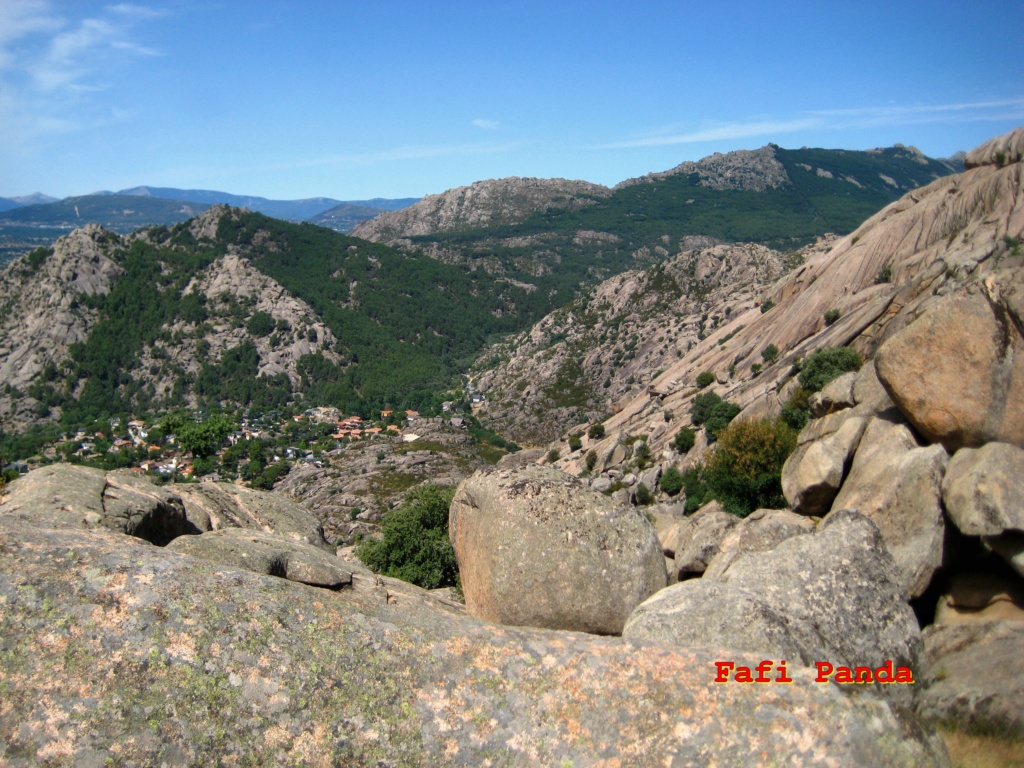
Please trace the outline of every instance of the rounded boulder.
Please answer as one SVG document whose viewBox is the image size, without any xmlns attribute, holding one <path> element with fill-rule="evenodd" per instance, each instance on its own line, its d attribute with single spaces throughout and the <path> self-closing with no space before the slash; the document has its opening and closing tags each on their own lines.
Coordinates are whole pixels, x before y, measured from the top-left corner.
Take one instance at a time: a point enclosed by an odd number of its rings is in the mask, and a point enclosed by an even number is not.
<svg viewBox="0 0 1024 768">
<path fill-rule="evenodd" d="M 579 480 L 549 467 L 533 465 L 520 467 L 483 469 L 461 483 L 450 507 L 449 531 L 459 567 L 468 614 L 499 624 L 579 631 L 607 635 L 619 635 L 634 608 L 668 583 L 661 545 L 650 522 L 632 507 L 617 504 L 609 498 L 585 487 Z"/>
</svg>

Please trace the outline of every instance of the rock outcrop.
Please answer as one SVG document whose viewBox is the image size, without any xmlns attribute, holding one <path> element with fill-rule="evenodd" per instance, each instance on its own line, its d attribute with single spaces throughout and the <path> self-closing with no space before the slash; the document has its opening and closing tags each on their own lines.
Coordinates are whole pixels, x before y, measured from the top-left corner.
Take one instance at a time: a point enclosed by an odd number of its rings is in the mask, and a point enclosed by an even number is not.
<svg viewBox="0 0 1024 768">
<path fill-rule="evenodd" d="M 918 711 L 927 718 L 966 729 L 975 729 L 990 733 L 1008 734 L 1019 738 L 1024 732 L 1024 709 L 1020 706 L 1024 693 L 1024 675 L 1020 662 L 1024 655 L 1024 621 L 997 621 L 973 624 L 934 625 L 923 630 L 927 662 L 924 677 L 925 686 L 919 696 Z"/>
<path fill-rule="evenodd" d="M 468 612 L 474 616 L 501 624 L 582 631 L 600 634 L 619 634 L 633 608 L 667 583 L 662 550 L 652 526 L 642 515 L 582 486 L 579 481 L 550 468 L 535 466 L 481 470 L 460 484 L 450 509 L 449 532 L 457 559 Z"/>
<path fill-rule="evenodd" d="M 7 764 L 148 765 L 210 763 L 348 765 L 387 764 L 450 765 L 575 763 L 636 764 L 665 757 L 675 764 L 750 764 L 768 755 L 792 763 L 924 766 L 949 765 L 944 748 L 934 731 L 880 697 L 848 695 L 837 686 L 816 684 L 809 671 L 780 686 L 721 685 L 713 681 L 725 648 L 671 648 L 579 634 L 491 625 L 453 612 L 415 587 L 392 590 L 386 579 L 370 586 L 360 568 L 352 568 L 352 584 L 323 589 L 180 554 L 102 527 L 83 528 L 78 520 L 60 520 L 60 510 L 74 500 L 70 494 L 24 500 L 26 484 L 18 480 L 0 505 L 0 633 L 4 663 L 0 668 L 0 759 Z M 737 663 L 757 666 L 760 656 L 728 652 Z M 195 541 L 231 532 L 224 530 L 185 538 Z"/>
<path fill-rule="evenodd" d="M 56 241 L 49 256 L 39 259 L 32 255 L 21 258 L 13 264 L 0 284 L 0 304 L 4 309 L 0 314 L 0 381 L 12 388 L 24 389 L 49 365 L 57 366 L 67 358 L 69 345 L 84 341 L 99 316 L 81 300 L 85 297 L 107 294 L 123 270 L 110 256 L 110 249 L 121 244 L 121 238 L 95 225 L 88 225 Z M 18 421 L 28 418 L 9 397 L 3 395 L 0 399 L 0 418 Z"/>
<path fill-rule="evenodd" d="M 494 627 L 472 619 L 387 605 L 357 591 L 332 592 L 211 564 L 145 545 L 127 548 L 121 535 L 28 527 L 0 516 L 0 634 L 4 638 L 3 705 L 0 709 L 0 754 L 8 764 L 117 762 L 126 766 L 217 763 L 358 765 L 377 764 L 482 765 L 488 760 L 507 765 L 605 761 L 637 764 L 657 755 L 681 764 L 757 762 L 765 754 L 799 763 L 920 766 L 949 764 L 938 737 L 882 700 L 812 683 L 809 675 L 775 687 L 714 684 L 716 650 L 672 649 L 569 633 Z M 757 665 L 759 657 L 739 654 L 736 661 Z"/>
<path fill-rule="evenodd" d="M 518 223 L 558 202 L 561 207 L 579 207 L 588 204 L 587 198 L 577 196 L 605 197 L 612 192 L 608 188 L 585 181 L 510 177 L 496 180 L 479 181 L 469 186 L 455 188 L 440 194 L 426 196 L 420 201 L 402 210 L 382 214 L 355 227 L 352 232 L 353 236 L 373 241 L 394 244 L 414 236 L 459 230 Z"/>
<path fill-rule="evenodd" d="M 1024 446 L 1024 334 L 1021 329 L 1024 316 L 1024 270 L 1015 267 L 1001 269 L 946 296 L 880 347 L 875 358 L 878 375 L 901 412 L 927 441 L 942 443 L 951 453 L 962 447 L 978 447 L 988 442 L 997 441 Z"/>
<path fill-rule="evenodd" d="M 881 533 L 867 517 L 851 511 L 835 513 L 821 523 L 813 534 L 789 537 L 767 552 L 752 552 L 738 557 L 714 577 L 691 580 L 666 588 L 638 607 L 623 630 L 623 637 L 679 644 L 687 647 L 716 645 L 761 654 L 764 659 L 784 659 L 809 665 L 824 660 L 836 665 L 878 667 L 886 661 L 918 671 L 922 646 L 920 632 L 913 610 L 906 604 L 896 565 L 882 542 Z M 876 691 L 908 706 L 914 698 L 911 687 L 900 685 L 881 685 Z"/>
</svg>

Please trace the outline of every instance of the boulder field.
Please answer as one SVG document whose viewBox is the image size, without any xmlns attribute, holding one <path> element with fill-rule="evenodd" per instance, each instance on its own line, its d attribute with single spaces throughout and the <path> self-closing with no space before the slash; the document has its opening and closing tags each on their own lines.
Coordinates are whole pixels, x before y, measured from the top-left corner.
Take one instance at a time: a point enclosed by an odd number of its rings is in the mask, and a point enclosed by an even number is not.
<svg viewBox="0 0 1024 768">
<path fill-rule="evenodd" d="M 815 683 L 812 670 L 791 665 L 791 685 L 716 684 L 717 661 L 755 668 L 762 656 L 716 646 L 688 648 L 573 632 L 496 625 L 463 614 L 447 600 L 351 566 L 352 579 L 322 587 L 291 580 L 291 568 L 267 576 L 238 565 L 248 559 L 262 572 L 274 558 L 231 555 L 232 563 L 178 553 L 127 533 L 108 513 L 107 479 L 65 465 L 16 480 L 5 491 L 0 510 L 0 759 L 5 765 L 168 765 L 217 764 L 392 765 L 740 765 L 772 760 L 815 765 L 946 765 L 945 751 L 937 736 L 904 707 L 880 697 L 852 694 L 839 685 Z M 231 525 L 245 515 L 239 509 L 211 533 L 185 533 L 173 542 L 229 533 L 240 541 L 256 539 L 263 554 L 277 536 L 280 550 L 325 553 L 323 548 L 259 526 Z M 173 486 L 153 487 L 152 493 L 117 499 L 118 520 L 141 516 L 157 500 L 172 512 L 187 504 Z M 231 498 L 230 489 L 202 483 L 188 491 Z M 295 528 L 305 512 L 295 506 L 289 524 Z"/>
</svg>

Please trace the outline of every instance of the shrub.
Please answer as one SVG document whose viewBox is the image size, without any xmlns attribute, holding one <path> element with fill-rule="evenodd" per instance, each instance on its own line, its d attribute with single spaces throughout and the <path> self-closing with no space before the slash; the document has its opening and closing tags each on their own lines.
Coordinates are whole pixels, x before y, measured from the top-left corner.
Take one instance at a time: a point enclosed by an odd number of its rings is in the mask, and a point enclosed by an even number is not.
<svg viewBox="0 0 1024 768">
<path fill-rule="evenodd" d="M 574 452 L 582 448 L 582 441 L 580 435 L 573 435 L 569 437 L 568 443 L 570 450 Z"/>
<path fill-rule="evenodd" d="M 428 589 L 458 585 L 458 569 L 453 549 L 448 536 L 448 515 L 455 488 L 427 484 L 410 490 L 400 506 L 385 517 L 381 525 L 382 539 L 366 539 L 358 545 L 356 552 L 362 562 L 378 573 L 400 579 Z"/>
<path fill-rule="evenodd" d="M 684 426 L 676 435 L 673 442 L 674 447 L 680 454 L 684 454 L 694 447 L 696 432 L 692 429 Z"/>
<path fill-rule="evenodd" d="M 643 482 L 637 484 L 634 494 L 636 504 L 641 505 L 649 505 L 653 500 L 651 492 Z"/>
<path fill-rule="evenodd" d="M 597 423 L 598 424 L 591 425 L 587 433 L 589 438 L 594 439 L 602 439 L 605 435 L 605 428 L 603 424 Z"/>
<path fill-rule="evenodd" d="M 715 377 L 713 373 L 709 371 L 705 371 L 698 375 L 696 381 L 697 386 L 702 389 L 710 385 L 715 381 Z"/>
<path fill-rule="evenodd" d="M 587 453 L 585 461 L 587 469 L 591 471 L 595 468 L 598 458 L 597 454 L 595 450 L 591 450 Z"/>
<path fill-rule="evenodd" d="M 553 448 L 549 450 L 547 456 L 547 460 L 549 463 L 553 463 L 559 459 L 560 454 L 557 448 Z"/>
<path fill-rule="evenodd" d="M 777 360 L 779 354 L 779 350 L 777 346 L 773 344 L 770 344 L 762 350 L 762 358 L 766 363 L 771 364 Z"/>
<path fill-rule="evenodd" d="M 783 407 L 781 413 L 781 418 L 793 429 L 799 431 L 806 425 L 809 419 L 809 392 L 801 387 L 798 387 Z"/>
<path fill-rule="evenodd" d="M 787 506 L 781 487 L 781 470 L 785 461 L 795 448 L 797 433 L 781 420 L 744 421 L 732 423 L 719 432 L 718 442 L 703 468 L 703 479 L 711 496 L 719 500 L 728 511 L 743 517 L 758 508 L 781 508 Z"/>
<path fill-rule="evenodd" d="M 660 477 L 658 485 L 661 490 L 670 496 L 676 496 L 683 489 L 683 476 L 681 472 L 673 466 L 665 470 Z"/>
<path fill-rule="evenodd" d="M 881 268 L 876 277 L 876 284 L 890 283 L 892 279 L 892 268 L 890 264 L 887 264 Z"/>
<path fill-rule="evenodd" d="M 770 298 L 761 305 L 760 310 L 762 314 L 767 312 L 773 308 L 774 308 L 775 304 Z"/>
<path fill-rule="evenodd" d="M 650 457 L 651 452 L 649 446 L 646 441 L 641 441 L 634 450 L 634 457 L 642 462 L 646 462 Z"/>
<path fill-rule="evenodd" d="M 719 395 L 711 392 L 695 396 L 691 408 L 691 416 L 695 424 L 704 426 L 709 441 L 715 441 L 718 432 L 726 426 L 742 410 L 737 406 L 722 399 Z"/>
<path fill-rule="evenodd" d="M 761 371 L 762 367 L 762 363 L 751 363 L 751 370 L 752 374 L 756 377 Z"/>
<path fill-rule="evenodd" d="M 862 364 L 862 359 L 856 351 L 847 347 L 827 347 L 818 350 L 802 362 L 799 377 L 800 385 L 810 392 L 820 391 L 826 384 L 844 373 L 859 370 Z"/>
<path fill-rule="evenodd" d="M 825 325 L 829 326 L 836 322 L 841 316 L 839 310 L 835 309 L 830 309 L 824 313 L 824 317 Z"/>
<path fill-rule="evenodd" d="M 684 509 L 686 514 L 691 514 L 712 499 L 704 477 L 704 466 L 699 464 L 683 473 L 683 488 L 686 497 Z"/>
</svg>

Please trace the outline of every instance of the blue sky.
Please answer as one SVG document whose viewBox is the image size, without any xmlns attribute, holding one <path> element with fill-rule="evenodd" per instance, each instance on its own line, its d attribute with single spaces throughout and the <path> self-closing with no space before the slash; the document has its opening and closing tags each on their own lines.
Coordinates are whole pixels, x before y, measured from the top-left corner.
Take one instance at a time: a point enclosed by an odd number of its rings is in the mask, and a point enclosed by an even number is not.
<svg viewBox="0 0 1024 768">
<path fill-rule="evenodd" d="M 0 0 L 0 197 L 42 191 L 58 197 L 144 185 L 211 189 L 283 199 L 323 196 L 345 199 L 421 196 L 490 177 L 519 176 L 580 178 L 608 185 L 719 152 L 776 145 L 859 149 L 910 143 L 935 158 L 949 156 L 1024 123 L 1024 5 L 1020 1 L 816 2 L 603 2 L 599 0 L 352 1 L 163 0 L 103 3 L 86 0 Z"/>
</svg>

